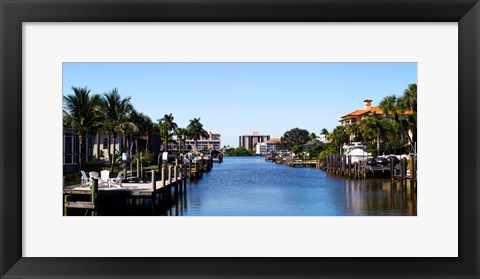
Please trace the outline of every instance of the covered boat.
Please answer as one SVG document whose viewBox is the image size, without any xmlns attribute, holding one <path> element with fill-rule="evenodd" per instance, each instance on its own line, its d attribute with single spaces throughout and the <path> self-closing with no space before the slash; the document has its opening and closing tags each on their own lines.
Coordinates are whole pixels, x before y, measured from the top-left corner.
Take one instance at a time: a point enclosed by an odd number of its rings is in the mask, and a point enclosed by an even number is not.
<svg viewBox="0 0 480 279">
<path fill-rule="evenodd" d="M 367 158 L 371 158 L 371 153 L 366 152 L 364 148 L 363 147 L 359 147 L 357 148 L 352 148 L 346 153 L 344 154 L 347 156 L 351 156 L 351 161 L 352 163 L 357 162 L 361 160 L 366 160 Z"/>
</svg>

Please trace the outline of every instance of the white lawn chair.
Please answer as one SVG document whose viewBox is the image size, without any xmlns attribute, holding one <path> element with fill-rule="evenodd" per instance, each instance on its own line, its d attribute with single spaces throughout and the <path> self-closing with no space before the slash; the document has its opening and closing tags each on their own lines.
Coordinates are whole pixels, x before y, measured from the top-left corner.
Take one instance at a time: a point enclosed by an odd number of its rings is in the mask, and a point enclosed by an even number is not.
<svg viewBox="0 0 480 279">
<path fill-rule="evenodd" d="M 82 174 L 81 181 L 81 187 L 91 186 L 90 185 L 90 179 L 87 175 L 85 171 L 82 170 L 81 173 Z"/>
<path fill-rule="evenodd" d="M 111 178 L 110 181 L 110 186 L 115 186 L 119 188 L 123 187 L 122 186 L 122 181 L 124 177 L 123 176 L 123 171 L 120 171 L 117 176 L 116 178 Z"/>
<path fill-rule="evenodd" d="M 108 170 L 103 170 L 100 172 L 101 174 L 99 181 L 99 187 L 110 187 L 110 176 L 109 178 L 110 171 Z"/>
<path fill-rule="evenodd" d="M 89 172 L 90 181 L 92 178 L 99 179 L 99 175 L 98 172 L 92 171 L 93 172 Z"/>
</svg>

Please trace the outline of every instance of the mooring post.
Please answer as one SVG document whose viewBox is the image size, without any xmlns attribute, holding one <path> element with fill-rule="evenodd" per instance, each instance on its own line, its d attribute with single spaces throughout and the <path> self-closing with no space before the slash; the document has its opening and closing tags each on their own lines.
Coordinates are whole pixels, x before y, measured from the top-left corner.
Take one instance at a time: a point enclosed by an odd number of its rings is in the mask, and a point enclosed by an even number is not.
<svg viewBox="0 0 480 279">
<path fill-rule="evenodd" d="M 155 211 L 157 204 L 157 191 L 155 177 L 155 170 L 151 170 L 151 177 L 152 195 L 152 212 L 156 212 Z"/>
<path fill-rule="evenodd" d="M 188 176 L 191 181 L 191 175 L 192 161 L 190 157 L 189 159 L 188 172 Z"/>
<path fill-rule="evenodd" d="M 350 179 L 351 177 L 351 155 L 348 155 L 347 160 L 347 175 Z"/>
<path fill-rule="evenodd" d="M 68 199 L 69 195 L 64 195 L 64 211 L 63 216 L 67 216 L 67 207 L 65 205 L 68 201 Z"/>
<path fill-rule="evenodd" d="M 333 172 L 336 176 L 337 170 L 337 156 L 335 155 L 333 155 Z"/>
<path fill-rule="evenodd" d="M 394 165 L 394 158 L 392 155 L 390 158 L 390 171 L 391 181 L 391 185 L 393 185 L 395 181 L 395 175 L 394 170 L 395 172 Z"/>
<path fill-rule="evenodd" d="M 174 171 L 175 184 L 177 184 L 178 178 L 177 168 L 178 166 L 178 161 L 176 161 L 173 171 Z"/>
<path fill-rule="evenodd" d="M 342 175 L 343 167 L 343 155 L 339 155 L 338 158 L 338 169 L 339 171 L 338 170 L 339 175 Z"/>
<path fill-rule="evenodd" d="M 135 159 L 137 159 L 136 162 L 136 175 L 138 180 L 140 180 L 142 176 L 140 170 L 140 156 Z M 126 176 L 126 173 L 125 174 Z"/>
<path fill-rule="evenodd" d="M 406 186 L 406 172 L 407 160 L 404 156 L 404 158 L 402 158 L 402 186 Z"/>
<path fill-rule="evenodd" d="M 172 164 L 168 164 L 168 182 L 169 180 L 168 191 L 169 195 L 171 198 L 171 189 L 173 185 L 173 181 L 172 178 L 173 180 Z M 169 200 L 170 201 L 172 199 L 169 199 Z"/>
<path fill-rule="evenodd" d="M 413 180 L 414 176 L 413 174 L 414 172 L 414 157 L 413 155 L 409 155 L 409 165 L 410 181 L 410 189 L 413 189 L 413 185 L 414 183 L 413 184 L 414 178 Z"/>
<path fill-rule="evenodd" d="M 184 166 L 183 164 L 182 169 L 183 183 L 186 190 L 187 178 L 187 172 L 185 164 Z"/>
<path fill-rule="evenodd" d="M 353 178 L 358 178 L 358 162 L 354 162 L 356 163 L 353 163 Z"/>
<path fill-rule="evenodd" d="M 328 171 L 331 175 L 332 172 L 333 162 L 333 155 L 329 155 L 328 157 L 329 163 Z"/>
<path fill-rule="evenodd" d="M 417 160 L 416 155 L 413 159 L 413 165 L 414 165 L 412 178 L 414 187 L 415 189 L 417 186 Z"/>
<path fill-rule="evenodd" d="M 179 187 L 180 195 L 183 195 L 183 175 L 182 166 L 178 166 L 178 176 L 179 174 L 177 186 Z"/>
<path fill-rule="evenodd" d="M 91 213 L 92 216 L 96 216 L 97 214 L 97 207 L 98 189 L 98 178 L 94 177 L 90 179 L 91 191 L 91 201 L 93 204 L 93 209 Z"/>
<path fill-rule="evenodd" d="M 178 197 L 178 185 L 177 180 L 178 182 L 177 171 L 177 165 L 173 166 L 173 176 L 175 179 L 175 180 L 172 184 L 174 188 L 174 196 L 176 200 Z"/>
<path fill-rule="evenodd" d="M 340 158 L 340 175 L 343 176 L 344 170 L 344 155 L 341 155 Z"/>
<path fill-rule="evenodd" d="M 167 199 L 166 180 L 166 166 L 167 165 L 163 164 L 161 166 L 161 170 L 162 188 L 162 192 L 163 202 L 165 206 L 166 204 Z"/>
<path fill-rule="evenodd" d="M 367 162 L 368 161 L 364 160 L 363 165 L 363 178 L 366 179 L 367 175 L 367 170 L 366 172 L 367 168 Z"/>
<path fill-rule="evenodd" d="M 338 157 L 337 155 L 333 155 L 333 171 L 335 174 L 336 175 L 337 175 L 338 165 Z"/>
<path fill-rule="evenodd" d="M 342 155 L 338 155 L 337 158 L 337 174 L 340 174 L 341 176 L 342 168 Z"/>
<path fill-rule="evenodd" d="M 160 171 L 161 171 L 161 175 L 162 187 L 165 188 L 166 186 L 166 182 L 165 184 L 166 180 L 165 167 L 166 166 L 162 164 Z"/>
</svg>

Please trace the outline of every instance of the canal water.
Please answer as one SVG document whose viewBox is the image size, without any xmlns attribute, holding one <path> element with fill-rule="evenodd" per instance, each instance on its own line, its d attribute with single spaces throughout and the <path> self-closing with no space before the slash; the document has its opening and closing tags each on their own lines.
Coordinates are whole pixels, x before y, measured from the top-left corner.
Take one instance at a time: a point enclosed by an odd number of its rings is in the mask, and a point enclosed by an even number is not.
<svg viewBox="0 0 480 279">
<path fill-rule="evenodd" d="M 167 215 L 192 216 L 348 216 L 357 215 L 362 216 L 379 215 L 416 216 L 416 191 L 411 192 L 408 187 L 404 190 L 400 185 L 392 188 L 388 179 L 377 179 L 357 180 L 334 177 L 314 168 L 294 168 L 265 161 L 263 157 L 225 157 L 223 163 L 219 164 L 215 163 L 213 169 L 196 182 L 188 182 L 186 195 L 167 211 Z"/>
</svg>

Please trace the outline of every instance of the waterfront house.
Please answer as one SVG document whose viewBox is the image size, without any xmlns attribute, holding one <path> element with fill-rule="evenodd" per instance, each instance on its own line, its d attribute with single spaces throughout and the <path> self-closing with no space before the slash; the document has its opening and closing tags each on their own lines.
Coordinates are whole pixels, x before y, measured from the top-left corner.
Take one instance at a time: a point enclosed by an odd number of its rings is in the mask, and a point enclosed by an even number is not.
<svg viewBox="0 0 480 279">
<path fill-rule="evenodd" d="M 383 110 L 378 106 L 372 106 L 372 99 L 366 99 L 363 101 L 365 105 L 364 109 L 359 109 L 344 115 L 340 117 L 339 123 L 345 127 L 354 123 L 360 123 L 363 118 L 371 116 L 380 117 L 384 115 Z M 399 114 L 405 115 L 409 115 L 413 114 L 413 110 L 409 109 Z M 412 136 L 412 131 L 409 130 L 408 132 L 411 138 Z M 349 140 L 353 140 L 353 135 L 351 135 Z"/>
</svg>

